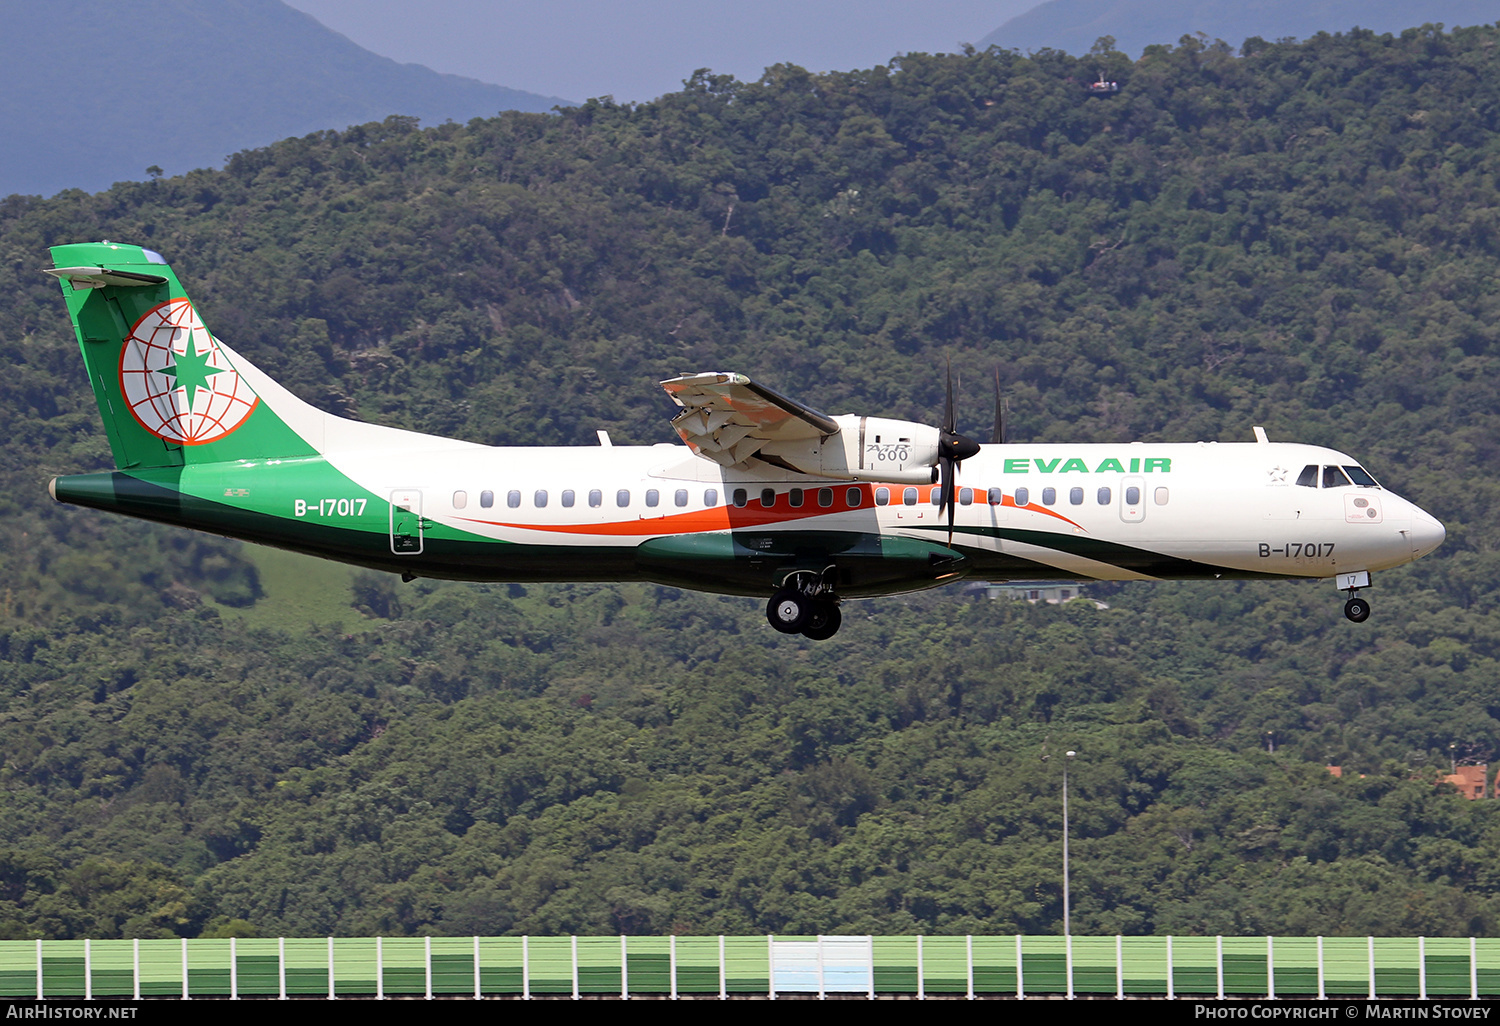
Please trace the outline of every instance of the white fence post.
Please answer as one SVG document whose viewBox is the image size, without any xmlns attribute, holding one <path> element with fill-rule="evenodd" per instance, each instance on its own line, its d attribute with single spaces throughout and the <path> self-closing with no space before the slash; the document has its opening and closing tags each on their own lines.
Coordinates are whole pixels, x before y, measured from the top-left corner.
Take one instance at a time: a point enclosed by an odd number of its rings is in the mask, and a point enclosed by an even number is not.
<svg viewBox="0 0 1500 1026">
<path fill-rule="evenodd" d="M 238 1000 L 237 985 L 237 938 L 231 936 L 230 941 L 229 961 L 230 963 L 230 1000 Z"/>
<path fill-rule="evenodd" d="M 1124 999 L 1123 947 L 1122 935 L 1116 934 L 1116 981 L 1117 985 L 1116 996 L 1119 1001 Z"/>
<path fill-rule="evenodd" d="M 917 935 L 917 1000 L 925 1000 L 925 976 L 924 953 L 924 940 L 923 935 Z"/>
<path fill-rule="evenodd" d="M 278 980 L 279 1000 L 287 1000 L 286 979 L 285 938 L 281 936 L 278 940 Z"/>
<path fill-rule="evenodd" d="M 1377 995 L 1376 982 L 1376 969 L 1374 936 L 1367 936 L 1368 968 L 1369 1000 L 1375 1000 Z"/>
<path fill-rule="evenodd" d="M 529 981 L 529 935 L 522 935 L 522 952 L 523 1000 L 530 1000 Z"/>
<path fill-rule="evenodd" d="M 376 985 L 377 989 L 376 996 L 376 1000 L 384 1000 L 383 983 L 383 938 L 377 934 L 376 939 Z"/>
<path fill-rule="evenodd" d="M 327 939 L 328 983 L 328 996 L 330 1000 L 336 999 L 335 964 L 334 938 L 330 935 Z"/>
<path fill-rule="evenodd" d="M 85 992 L 84 997 L 85 1000 L 92 1000 L 92 976 L 91 953 L 91 939 L 85 937 L 84 942 L 84 988 Z"/>
<path fill-rule="evenodd" d="M 1426 981 L 1425 942 L 1425 936 L 1418 937 L 1419 953 L 1419 1000 L 1427 1000 Z"/>
<path fill-rule="evenodd" d="M 140 984 L 140 942 L 138 938 L 133 941 L 133 997 L 136 1001 L 141 999 Z"/>
<path fill-rule="evenodd" d="M 1317 951 L 1317 968 L 1318 996 L 1319 1000 L 1326 1000 L 1324 949 L 1323 938 L 1320 934 L 1316 939 Z"/>
<path fill-rule="evenodd" d="M 1017 934 L 1015 938 L 1016 954 L 1017 1000 L 1025 1000 L 1024 983 L 1024 973 L 1023 942 L 1021 934 Z"/>
<path fill-rule="evenodd" d="M 1172 935 L 1166 935 L 1166 981 L 1167 987 L 1166 1000 L 1175 1000 L 1175 989 L 1173 956 Z"/>
<path fill-rule="evenodd" d="M 975 1000 L 974 985 L 973 942 L 973 935 L 966 935 L 967 988 L 967 992 L 966 996 L 968 1000 Z"/>
<path fill-rule="evenodd" d="M 1267 973 L 1268 999 L 1274 1000 L 1276 996 L 1275 992 L 1274 975 L 1274 943 L 1272 935 L 1267 935 Z"/>
</svg>

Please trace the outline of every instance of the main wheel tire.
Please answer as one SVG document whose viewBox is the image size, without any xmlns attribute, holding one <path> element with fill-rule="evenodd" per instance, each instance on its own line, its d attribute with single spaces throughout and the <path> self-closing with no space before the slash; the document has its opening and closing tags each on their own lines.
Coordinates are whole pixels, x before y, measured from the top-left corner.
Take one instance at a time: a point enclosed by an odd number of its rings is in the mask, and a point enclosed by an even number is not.
<svg viewBox="0 0 1500 1026">
<path fill-rule="evenodd" d="M 842 617 L 838 606 L 833 603 L 818 603 L 816 610 L 810 618 L 809 622 L 802 632 L 805 637 L 815 641 L 827 640 L 833 637 L 841 627 Z"/>
<path fill-rule="evenodd" d="M 1356 597 L 1352 597 L 1345 603 L 1344 614 L 1349 620 L 1356 623 L 1364 623 L 1368 618 L 1371 611 L 1370 603 L 1366 600 Z"/>
<path fill-rule="evenodd" d="M 766 612 L 768 621 L 773 628 L 784 634 L 800 634 L 807 627 L 813 608 L 813 602 L 806 596 L 792 589 L 783 589 L 772 596 L 768 604 Z"/>
</svg>

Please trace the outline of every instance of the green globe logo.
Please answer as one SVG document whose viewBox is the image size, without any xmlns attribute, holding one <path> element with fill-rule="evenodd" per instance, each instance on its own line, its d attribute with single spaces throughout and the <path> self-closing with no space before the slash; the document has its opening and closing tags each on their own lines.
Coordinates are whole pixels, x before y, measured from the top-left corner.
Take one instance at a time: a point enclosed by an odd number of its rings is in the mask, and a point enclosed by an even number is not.
<svg viewBox="0 0 1500 1026">
<path fill-rule="evenodd" d="M 257 405 L 258 397 L 232 366 L 222 348 L 200 320 L 189 300 L 180 297 L 155 307 L 136 322 L 124 342 L 120 358 L 120 384 L 131 414 L 147 431 L 167 441 L 187 445 L 205 444 L 226 436 L 241 425 Z"/>
</svg>

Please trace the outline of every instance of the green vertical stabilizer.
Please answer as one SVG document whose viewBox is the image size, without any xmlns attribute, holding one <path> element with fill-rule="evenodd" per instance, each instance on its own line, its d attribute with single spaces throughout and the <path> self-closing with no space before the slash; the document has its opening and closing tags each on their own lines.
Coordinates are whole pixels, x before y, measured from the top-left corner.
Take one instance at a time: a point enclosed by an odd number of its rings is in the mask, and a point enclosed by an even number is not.
<svg viewBox="0 0 1500 1026">
<path fill-rule="evenodd" d="M 203 324 L 171 268 L 156 254 L 140 247 L 105 242 L 52 247 L 55 269 L 47 271 L 60 281 L 117 467 L 123 470 L 170 467 L 209 462 L 311 455 L 318 451 L 271 410 L 240 371 L 252 371 L 248 363 L 222 345 Z"/>
</svg>

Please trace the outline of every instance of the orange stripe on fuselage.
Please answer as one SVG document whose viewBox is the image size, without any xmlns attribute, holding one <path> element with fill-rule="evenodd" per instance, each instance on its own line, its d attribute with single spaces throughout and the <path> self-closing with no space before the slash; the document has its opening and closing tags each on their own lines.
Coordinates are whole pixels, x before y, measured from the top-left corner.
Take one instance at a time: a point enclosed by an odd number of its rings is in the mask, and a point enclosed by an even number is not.
<svg viewBox="0 0 1500 1026">
<path fill-rule="evenodd" d="M 876 510 L 873 500 L 873 485 L 835 486 L 835 502 L 829 507 L 814 505 L 817 489 L 804 489 L 804 506 L 796 507 L 780 504 L 785 493 L 778 493 L 778 504 L 768 509 L 757 505 L 739 507 L 731 505 L 683 513 L 640 517 L 636 519 L 599 524 L 562 524 L 522 523 L 462 517 L 455 519 L 474 524 L 560 534 L 620 537 L 719 532 L 785 524 L 854 511 Z M 1001 506 L 1047 515 L 1082 530 L 1076 522 L 1043 506 L 1031 503 L 1018 507 L 1011 496 L 1003 496 Z M 844 497 L 849 489 L 859 491 L 861 500 L 858 505 L 850 505 Z M 937 486 L 924 486 L 927 492 L 923 499 L 929 504 Z M 976 495 L 985 495 L 985 490 L 975 489 Z"/>
</svg>

